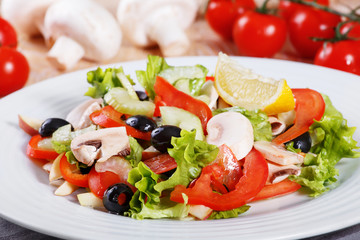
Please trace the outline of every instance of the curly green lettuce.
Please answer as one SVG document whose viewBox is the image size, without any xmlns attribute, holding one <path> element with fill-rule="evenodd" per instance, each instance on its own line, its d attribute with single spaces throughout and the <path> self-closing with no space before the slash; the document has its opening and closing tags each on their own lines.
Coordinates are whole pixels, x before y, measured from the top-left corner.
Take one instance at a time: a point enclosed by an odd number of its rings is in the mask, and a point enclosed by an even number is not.
<svg viewBox="0 0 360 240">
<path fill-rule="evenodd" d="M 349 127 L 343 116 L 332 104 L 328 96 L 322 95 L 326 104 L 325 112 L 321 120 L 313 123 L 309 130 L 312 140 L 314 144 L 310 150 L 310 152 L 314 154 L 309 154 L 305 157 L 304 166 L 299 176 L 292 176 L 289 178 L 310 189 L 310 196 L 316 197 L 330 189 L 332 184 L 337 181 L 338 171 L 335 167 L 338 162 L 343 158 L 356 158 L 360 157 L 360 152 L 354 151 L 354 149 L 358 149 L 357 142 L 352 138 L 355 131 L 355 127 Z"/>
</svg>

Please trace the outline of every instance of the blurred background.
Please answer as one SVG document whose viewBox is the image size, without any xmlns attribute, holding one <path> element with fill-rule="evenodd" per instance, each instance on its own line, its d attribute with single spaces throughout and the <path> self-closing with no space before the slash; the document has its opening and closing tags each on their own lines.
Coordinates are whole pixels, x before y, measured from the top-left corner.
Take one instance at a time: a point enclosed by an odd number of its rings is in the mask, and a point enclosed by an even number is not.
<svg viewBox="0 0 360 240">
<path fill-rule="evenodd" d="M 207 16 L 208 5 L 224 2 L 219 0 L 157 0 L 146 1 L 130 0 L 80 0 L 76 1 L 62 0 L 0 0 L 1 18 L 8 21 L 15 29 L 17 36 L 17 51 L 23 54 L 27 60 L 30 68 L 26 85 L 32 84 L 54 76 L 68 72 L 99 65 L 139 59 L 145 59 L 148 54 L 154 54 L 166 57 L 204 55 L 217 55 L 219 51 L 232 55 L 250 55 L 240 51 L 234 39 L 225 37 L 215 29 L 211 22 L 218 21 L 215 16 Z M 295 49 L 287 36 L 286 40 L 279 50 L 269 56 L 260 56 L 313 63 L 314 57 L 305 57 Z M 359 0 L 327 0 L 326 4 L 330 8 L 342 12 L 348 12 L 359 4 Z M 268 8 L 279 10 L 279 0 L 270 0 L 267 4 Z M 250 0 L 259 7 L 263 5 L 263 0 Z M 228 7 L 219 14 L 225 19 L 228 14 Z M 229 8 L 236 9 L 235 5 Z M 237 2 L 249 2 L 242 0 Z M 275 14 L 279 15 L 279 11 Z"/>
</svg>

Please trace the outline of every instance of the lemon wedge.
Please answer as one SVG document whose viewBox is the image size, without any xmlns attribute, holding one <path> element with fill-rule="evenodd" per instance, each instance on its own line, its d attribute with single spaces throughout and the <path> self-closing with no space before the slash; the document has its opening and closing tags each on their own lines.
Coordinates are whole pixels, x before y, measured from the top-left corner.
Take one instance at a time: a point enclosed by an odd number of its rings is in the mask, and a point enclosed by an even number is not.
<svg viewBox="0 0 360 240">
<path fill-rule="evenodd" d="M 290 111 L 290 110 L 294 109 L 295 103 L 293 94 L 285 79 L 277 80 L 262 76 L 253 72 L 249 69 L 242 66 L 236 61 L 232 59 L 225 54 L 219 53 L 218 59 L 215 71 L 215 88 L 224 101 L 233 106 L 238 106 L 250 110 L 261 109 L 269 115 Z"/>
</svg>

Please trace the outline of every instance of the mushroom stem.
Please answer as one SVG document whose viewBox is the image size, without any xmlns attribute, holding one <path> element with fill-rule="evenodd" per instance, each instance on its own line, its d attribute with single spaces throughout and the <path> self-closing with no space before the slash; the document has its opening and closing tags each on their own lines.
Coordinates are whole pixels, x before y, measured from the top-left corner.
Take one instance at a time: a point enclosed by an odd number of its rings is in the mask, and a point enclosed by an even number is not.
<svg viewBox="0 0 360 240">
<path fill-rule="evenodd" d="M 148 36 L 154 41 L 158 44 L 164 56 L 179 56 L 183 54 L 189 49 L 190 43 L 188 38 L 184 30 L 179 25 L 175 19 L 171 17 L 166 17 L 164 16 L 155 20 L 149 27 L 148 30 Z"/>
<path fill-rule="evenodd" d="M 85 52 L 83 47 L 78 43 L 72 39 L 68 37 L 64 36 L 62 36 L 57 39 L 47 55 L 48 60 L 55 64 L 60 70 L 63 70 L 71 68 L 84 56 Z"/>
</svg>

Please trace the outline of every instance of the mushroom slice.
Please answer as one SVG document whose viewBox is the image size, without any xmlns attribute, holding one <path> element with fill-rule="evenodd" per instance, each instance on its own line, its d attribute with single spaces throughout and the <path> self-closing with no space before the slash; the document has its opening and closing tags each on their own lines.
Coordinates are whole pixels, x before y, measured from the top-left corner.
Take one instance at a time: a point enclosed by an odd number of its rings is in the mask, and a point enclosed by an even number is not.
<svg viewBox="0 0 360 240">
<path fill-rule="evenodd" d="M 272 184 L 280 182 L 285 179 L 290 175 L 299 175 L 301 171 L 301 168 L 295 165 L 289 165 L 283 166 L 269 162 L 268 161 L 268 165 L 269 173 L 267 182 Z"/>
<path fill-rule="evenodd" d="M 207 126 L 207 130 L 208 134 L 206 140 L 209 144 L 213 144 L 219 146 L 225 143 L 232 150 L 238 160 L 244 158 L 251 150 L 253 146 L 254 140 L 253 128 L 249 120 L 244 116 L 240 113 L 234 112 L 225 112 L 214 116 L 208 122 Z"/>
<path fill-rule="evenodd" d="M 272 162 L 276 163 L 280 165 L 303 164 L 304 158 L 302 155 L 298 154 L 288 151 L 282 147 L 271 142 L 263 141 L 256 141 L 254 144 L 254 148 L 260 152 L 261 152 L 264 157 L 268 160 Z"/>
<path fill-rule="evenodd" d="M 285 122 L 282 121 L 275 117 L 272 116 L 268 118 L 268 120 L 270 123 L 272 130 L 272 135 L 274 136 L 278 135 L 283 132 L 286 128 L 286 126 Z"/>
<path fill-rule="evenodd" d="M 82 103 L 76 107 L 66 116 L 66 120 L 72 124 L 72 125 L 76 130 L 79 129 L 85 128 L 91 125 L 91 121 L 89 117 L 90 114 L 97 110 L 101 109 L 101 105 L 104 101 L 101 99 L 91 99 Z"/>
<path fill-rule="evenodd" d="M 93 164 L 96 159 L 99 162 L 103 162 L 113 156 L 121 154 L 128 153 L 130 148 L 129 141 L 126 131 L 126 127 L 116 127 L 110 128 L 102 129 L 85 133 L 74 138 L 71 143 L 71 149 L 75 156 L 77 160 L 89 166 Z"/>
</svg>

